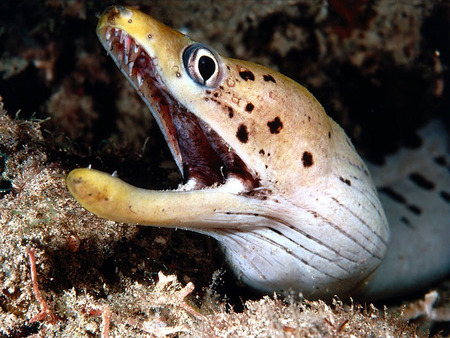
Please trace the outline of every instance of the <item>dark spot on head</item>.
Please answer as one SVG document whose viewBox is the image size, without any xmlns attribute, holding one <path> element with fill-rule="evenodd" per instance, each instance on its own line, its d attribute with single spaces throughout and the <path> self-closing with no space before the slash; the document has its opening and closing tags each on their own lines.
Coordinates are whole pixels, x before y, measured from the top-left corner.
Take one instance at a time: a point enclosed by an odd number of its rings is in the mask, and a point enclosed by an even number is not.
<svg viewBox="0 0 450 338">
<path fill-rule="evenodd" d="M 274 83 L 276 83 L 275 79 L 270 75 L 268 73 L 267 75 L 263 75 L 263 77 L 264 81 L 268 82 L 270 81 Z"/>
<path fill-rule="evenodd" d="M 443 166 L 447 166 L 447 162 L 445 156 L 439 156 L 434 159 L 434 160 L 438 165 Z"/>
<path fill-rule="evenodd" d="M 412 227 L 410 223 L 409 219 L 403 216 L 400 218 L 400 221 L 406 225 L 407 226 L 412 228 Z"/>
<path fill-rule="evenodd" d="M 241 124 L 238 128 L 236 135 L 240 142 L 245 143 L 248 141 L 248 133 L 247 128 L 245 125 Z"/>
<path fill-rule="evenodd" d="M 270 133 L 275 134 L 281 133 L 280 132 L 283 127 L 283 123 L 281 121 L 279 117 L 276 117 L 273 121 L 269 121 L 267 124 L 270 130 Z"/>
<path fill-rule="evenodd" d="M 245 108 L 245 109 L 247 112 L 251 112 L 254 108 L 254 105 L 252 103 L 248 103 Z"/>
<path fill-rule="evenodd" d="M 380 189 L 380 191 L 384 193 L 388 196 L 395 201 L 396 201 L 403 204 L 406 203 L 406 200 L 404 196 L 398 193 L 392 189 L 388 187 L 385 187 Z"/>
<path fill-rule="evenodd" d="M 219 95 L 218 91 L 217 93 L 216 91 L 213 95 L 215 95 L 213 96 L 217 98 Z"/>
<path fill-rule="evenodd" d="M 148 39 L 152 39 L 152 34 L 149 34 L 147 35 Z"/>
<path fill-rule="evenodd" d="M 208 102 L 209 100 L 210 99 L 206 97 L 205 96 L 204 101 Z"/>
<path fill-rule="evenodd" d="M 434 189 L 435 185 L 434 183 L 427 179 L 425 177 L 418 173 L 413 173 L 409 175 L 409 179 L 414 183 L 420 187 L 426 190 L 430 190 Z"/>
<path fill-rule="evenodd" d="M 79 177 L 77 177 L 73 179 L 72 182 L 77 185 L 81 183 L 83 183 L 83 179 Z"/>
<path fill-rule="evenodd" d="M 260 149 L 259 152 L 259 154 L 264 155 L 265 153 L 264 149 Z"/>
<path fill-rule="evenodd" d="M 224 90 L 224 88 L 221 84 L 219 87 L 219 89 Z"/>
<path fill-rule="evenodd" d="M 255 80 L 255 78 L 254 74 L 250 71 L 246 70 L 248 71 L 243 71 L 239 72 L 240 77 L 246 81 L 250 80 L 253 81 Z"/>
<path fill-rule="evenodd" d="M 234 117 L 234 113 L 233 108 L 228 106 L 228 108 L 229 118 L 233 118 Z"/>
<path fill-rule="evenodd" d="M 209 90 L 204 91 L 208 94 L 211 94 L 211 91 Z"/>
<path fill-rule="evenodd" d="M 132 19 L 130 19 L 129 18 L 128 23 L 132 23 Z"/>
<path fill-rule="evenodd" d="M 409 204 L 408 209 L 417 215 L 420 215 L 422 212 L 422 210 L 418 207 L 414 205 L 410 205 Z"/>
<path fill-rule="evenodd" d="M 449 193 L 445 191 L 440 191 L 440 195 L 442 199 L 448 203 L 450 203 L 450 193 Z"/>
<path fill-rule="evenodd" d="M 330 140 L 331 136 L 331 132 L 328 133 L 328 137 Z"/>
<path fill-rule="evenodd" d="M 343 177 L 339 177 L 341 181 L 349 186 L 351 186 L 351 181 L 348 179 L 344 179 Z"/>
<path fill-rule="evenodd" d="M 230 66 L 228 65 L 227 64 L 227 69 L 230 70 Z"/>
<path fill-rule="evenodd" d="M 313 155 L 309 152 L 305 151 L 302 156 L 302 162 L 304 167 L 310 167 L 314 164 L 313 159 Z"/>
</svg>

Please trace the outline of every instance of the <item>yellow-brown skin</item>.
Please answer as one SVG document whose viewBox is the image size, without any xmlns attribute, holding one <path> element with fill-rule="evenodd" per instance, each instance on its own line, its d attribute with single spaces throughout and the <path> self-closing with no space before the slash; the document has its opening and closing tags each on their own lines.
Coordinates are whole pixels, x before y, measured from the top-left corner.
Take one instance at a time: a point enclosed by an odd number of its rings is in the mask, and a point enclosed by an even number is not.
<svg viewBox="0 0 450 338">
<path fill-rule="evenodd" d="M 101 42 L 108 49 L 107 31 L 113 28 L 127 33 L 152 59 L 157 73 L 165 88 L 176 101 L 217 133 L 234 153 L 238 155 L 259 185 L 253 192 L 229 179 L 223 185 L 205 188 L 201 190 L 152 191 L 135 188 L 112 176 L 90 169 L 76 169 L 68 175 L 67 184 L 74 197 L 87 209 L 102 217 L 118 221 L 169 227 L 183 227 L 213 236 L 223 245 L 232 269 L 247 283 L 264 292 L 289 290 L 300 291 L 311 297 L 327 297 L 337 294 L 348 295 L 380 264 L 387 247 L 389 231 L 383 210 L 367 169 L 341 128 L 327 116 L 322 107 L 306 89 L 292 80 L 268 68 L 248 62 L 217 56 L 218 76 L 213 86 L 204 86 L 194 82 L 183 63 L 183 51 L 194 43 L 190 38 L 133 9 L 122 7 L 113 7 L 104 12 L 96 29 Z M 173 139 L 164 120 L 159 115 L 159 107 L 150 96 L 147 82 L 140 84 L 136 78 L 128 76 L 125 64 L 112 52 L 113 58 L 143 98 L 158 121 L 180 169 L 183 161 L 177 142 Z"/>
</svg>

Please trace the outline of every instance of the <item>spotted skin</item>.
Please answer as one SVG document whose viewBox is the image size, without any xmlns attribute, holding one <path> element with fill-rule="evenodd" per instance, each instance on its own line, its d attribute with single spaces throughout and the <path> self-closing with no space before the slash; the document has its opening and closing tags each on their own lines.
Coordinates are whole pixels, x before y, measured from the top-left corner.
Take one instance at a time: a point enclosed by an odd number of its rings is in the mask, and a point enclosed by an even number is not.
<svg viewBox="0 0 450 338">
<path fill-rule="evenodd" d="M 357 153 L 345 133 L 325 112 L 321 105 L 305 88 L 281 74 L 260 65 L 219 56 L 209 47 L 197 44 L 188 37 L 131 8 L 117 6 L 107 9 L 100 19 L 97 30 L 100 41 L 150 109 L 162 131 L 186 183 L 174 191 L 157 191 L 140 189 L 129 185 L 118 178 L 92 169 L 74 169 L 67 177 L 68 188 L 76 199 L 87 209 L 100 216 L 112 220 L 167 227 L 181 227 L 215 237 L 222 247 L 230 266 L 239 278 L 252 287 L 264 293 L 295 291 L 311 298 L 329 298 L 336 294 L 341 296 L 356 295 L 375 297 L 385 294 L 386 287 L 373 288 L 378 268 L 384 261 L 390 238 L 389 225 L 368 169 Z M 388 272 L 394 275 L 388 286 L 400 291 L 404 285 L 402 278 L 395 278 L 395 262 Z M 414 175 L 413 184 L 427 184 Z M 428 276 L 428 280 L 436 279 L 443 272 L 439 273 Z"/>
<path fill-rule="evenodd" d="M 370 165 L 370 169 L 373 174 L 375 183 L 380 189 L 380 198 L 385 209 L 391 227 L 392 235 L 391 242 L 386 257 L 369 284 L 366 286 L 365 293 L 372 298 L 393 297 L 403 293 L 410 292 L 426 286 L 432 281 L 440 276 L 444 276 L 450 272 L 450 201 L 442 197 L 442 193 L 450 191 L 450 157 L 448 149 L 449 141 L 444 128 L 438 121 L 433 121 L 422 129 L 418 135 L 422 141 L 422 146 L 418 149 L 402 149 L 397 155 L 387 157 L 386 164 L 382 166 Z M 395 285 L 402 280 L 401 288 Z"/>
</svg>

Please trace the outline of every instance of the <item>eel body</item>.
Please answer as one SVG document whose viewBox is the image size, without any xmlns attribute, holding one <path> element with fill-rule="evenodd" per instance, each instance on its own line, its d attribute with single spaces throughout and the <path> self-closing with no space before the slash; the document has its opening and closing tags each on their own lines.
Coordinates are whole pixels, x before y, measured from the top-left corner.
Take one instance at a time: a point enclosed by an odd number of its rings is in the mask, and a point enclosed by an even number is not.
<svg viewBox="0 0 450 338">
<path fill-rule="evenodd" d="M 450 190 L 448 154 L 438 126 L 432 124 L 430 132 L 437 135 L 437 141 L 430 145 L 426 155 L 431 162 L 439 157 L 443 159 L 429 174 L 440 176 L 439 188 L 425 190 L 419 197 L 434 204 L 432 213 L 425 212 L 418 214 L 411 206 L 421 202 L 407 196 L 402 203 L 392 198 L 395 188 L 397 194 L 416 187 L 408 179 L 409 171 L 394 182 L 382 182 L 381 199 L 385 204 L 387 218 L 369 170 L 357 153 L 342 128 L 329 118 L 320 104 L 305 88 L 281 74 L 262 66 L 221 56 L 208 46 L 193 41 L 187 36 L 132 8 L 115 6 L 107 9 L 101 17 L 97 29 L 99 39 L 111 57 L 145 102 L 162 130 L 176 163 L 183 175 L 184 182 L 174 191 L 145 190 L 131 186 L 114 176 L 91 169 L 76 169 L 69 173 L 67 180 L 69 190 L 84 207 L 101 217 L 117 221 L 156 226 L 183 228 L 213 236 L 223 248 L 230 266 L 239 278 L 252 287 L 264 293 L 295 291 L 311 298 L 329 298 L 336 294 L 344 297 L 350 295 L 374 298 L 391 296 L 420 287 L 448 273 L 450 264 L 450 251 L 447 243 L 450 236 L 450 214 L 449 201 L 439 197 L 439 192 L 446 193 Z"/>
</svg>

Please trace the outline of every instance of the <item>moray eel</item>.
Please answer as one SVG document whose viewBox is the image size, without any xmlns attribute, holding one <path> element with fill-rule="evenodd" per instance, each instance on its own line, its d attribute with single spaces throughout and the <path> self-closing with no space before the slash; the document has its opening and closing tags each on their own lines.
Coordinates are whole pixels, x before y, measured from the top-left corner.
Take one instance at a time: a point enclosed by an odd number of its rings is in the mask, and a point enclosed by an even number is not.
<svg viewBox="0 0 450 338">
<path fill-rule="evenodd" d="M 390 230 L 379 196 L 368 169 L 341 127 L 328 117 L 321 105 L 304 87 L 279 73 L 257 64 L 223 57 L 210 47 L 195 41 L 135 9 L 114 5 L 107 9 L 100 18 L 96 32 L 105 49 L 148 106 L 162 131 L 184 180 L 178 189 L 170 191 L 145 190 L 130 185 L 114 176 L 91 169 L 75 169 L 68 174 L 67 183 L 70 192 L 84 207 L 100 217 L 116 221 L 164 227 L 183 228 L 211 236 L 222 246 L 229 265 L 243 282 L 264 293 L 300 292 L 308 298 L 328 298 L 334 295 L 374 298 L 390 296 L 422 286 L 448 272 L 450 255 L 448 244 L 428 261 L 426 255 L 419 259 L 412 242 L 402 241 L 403 232 L 411 231 L 414 227 L 401 225 L 401 231 L 395 231 L 395 250 L 390 248 Z M 440 238 L 449 238 L 448 203 L 442 207 L 445 226 L 436 226 Z M 443 175 L 448 178 L 448 168 L 443 167 Z M 401 246 L 410 246 L 411 250 L 401 251 Z M 437 245 L 424 240 L 433 250 Z"/>
</svg>

